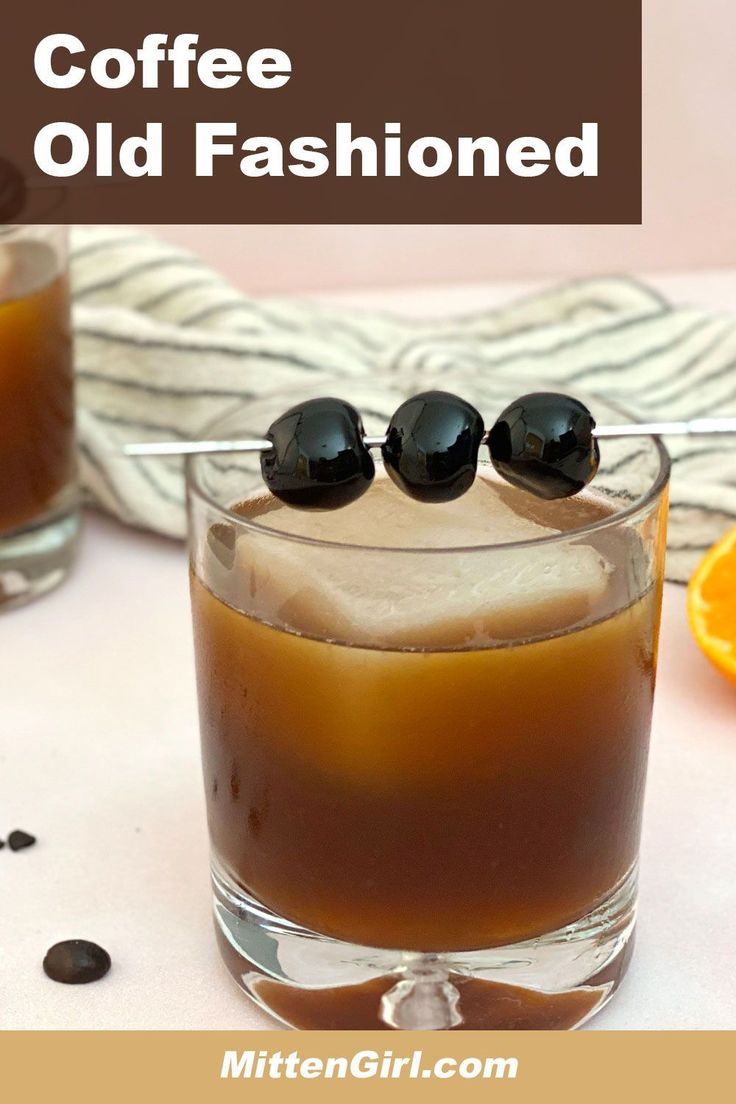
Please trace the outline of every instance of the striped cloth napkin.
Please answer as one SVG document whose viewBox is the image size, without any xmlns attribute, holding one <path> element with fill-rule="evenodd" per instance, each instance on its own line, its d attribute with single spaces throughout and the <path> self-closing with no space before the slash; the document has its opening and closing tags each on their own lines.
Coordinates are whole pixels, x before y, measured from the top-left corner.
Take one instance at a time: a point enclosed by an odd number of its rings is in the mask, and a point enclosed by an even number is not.
<svg viewBox="0 0 736 1104">
<path fill-rule="evenodd" d="M 186 533 L 182 461 L 166 457 L 120 462 L 113 454 L 125 440 L 189 438 L 236 400 L 283 388 L 298 394 L 299 385 L 324 378 L 389 374 L 410 392 L 438 385 L 452 390 L 453 378 L 481 380 L 497 372 L 515 376 L 522 394 L 525 380 L 548 380 L 620 401 L 644 421 L 736 413 L 736 317 L 669 305 L 656 292 L 628 278 L 591 279 L 566 284 L 495 310 L 421 322 L 383 313 L 323 307 L 283 298 L 255 299 L 244 295 L 191 254 L 129 228 L 79 227 L 72 234 L 72 267 L 82 480 L 90 500 L 123 521 L 180 539 Z M 736 437 L 669 439 L 673 461 L 668 570 L 670 580 L 686 581 L 703 552 L 736 520 Z"/>
</svg>

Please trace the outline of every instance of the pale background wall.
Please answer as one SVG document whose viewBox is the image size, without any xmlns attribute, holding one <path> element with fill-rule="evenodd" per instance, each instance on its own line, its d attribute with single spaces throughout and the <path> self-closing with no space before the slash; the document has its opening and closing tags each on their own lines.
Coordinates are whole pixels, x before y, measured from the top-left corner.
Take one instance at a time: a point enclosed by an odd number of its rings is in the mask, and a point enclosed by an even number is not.
<svg viewBox="0 0 736 1104">
<path fill-rule="evenodd" d="M 495 278 L 533 278 L 603 271 L 639 271 L 736 266 L 736 0 L 644 0 L 644 224 L 640 227 L 448 227 L 172 226 L 155 228 L 169 238 L 187 244 L 227 273 L 242 275 L 244 252 L 249 258 L 249 290 L 262 292 L 410 283 L 468 281 Z"/>
</svg>

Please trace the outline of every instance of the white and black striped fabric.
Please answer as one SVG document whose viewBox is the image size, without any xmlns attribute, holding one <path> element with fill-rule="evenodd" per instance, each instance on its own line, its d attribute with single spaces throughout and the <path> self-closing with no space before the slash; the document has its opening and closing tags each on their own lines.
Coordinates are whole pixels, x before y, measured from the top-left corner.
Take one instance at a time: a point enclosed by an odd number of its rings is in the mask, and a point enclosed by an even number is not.
<svg viewBox="0 0 736 1104">
<path fill-rule="evenodd" d="M 189 253 L 127 228 L 81 227 L 73 231 L 72 260 L 81 465 L 84 487 L 93 501 L 125 522 L 179 538 L 185 533 L 184 490 L 181 461 L 160 458 L 121 462 L 114 457 L 124 440 L 191 438 L 232 402 L 282 388 L 298 393 L 299 385 L 327 377 L 390 375 L 409 391 L 437 384 L 451 388 L 453 377 L 491 380 L 496 372 L 536 382 L 547 379 L 620 400 L 645 421 L 736 413 L 736 317 L 670 306 L 657 293 L 629 278 L 591 279 L 562 286 L 495 310 L 430 321 L 409 320 L 384 313 L 325 308 L 288 299 L 249 299 Z M 736 520 L 736 438 L 670 439 L 673 461 L 668 578 L 685 582 L 704 551 Z"/>
</svg>

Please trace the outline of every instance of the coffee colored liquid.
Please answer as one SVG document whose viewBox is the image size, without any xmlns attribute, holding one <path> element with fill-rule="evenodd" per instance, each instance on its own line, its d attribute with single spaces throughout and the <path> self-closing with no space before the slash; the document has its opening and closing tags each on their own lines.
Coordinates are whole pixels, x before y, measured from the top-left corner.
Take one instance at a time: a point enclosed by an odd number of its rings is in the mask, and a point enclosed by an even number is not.
<svg viewBox="0 0 736 1104">
<path fill-rule="evenodd" d="M 636 859 L 653 690 L 656 597 L 650 592 L 618 608 L 614 570 L 591 623 L 529 642 L 508 641 L 487 647 L 413 649 L 352 646 L 284 631 L 221 602 L 193 575 L 192 586 L 205 779 L 210 830 L 217 861 L 233 879 L 277 913 L 324 934 L 366 945 L 421 950 L 458 950 L 503 945 L 550 932 L 593 910 L 625 876 Z M 600 506 L 567 502 L 557 516 L 563 529 L 602 515 Z M 570 626 L 570 612 L 561 598 L 558 624 Z"/>
<path fill-rule="evenodd" d="M 43 517 L 55 508 L 60 494 L 71 483 L 74 473 L 74 420 L 69 293 L 66 277 L 58 274 L 58 265 L 52 250 L 41 242 L 4 243 L 0 241 L 0 533 L 7 533 Z"/>
</svg>

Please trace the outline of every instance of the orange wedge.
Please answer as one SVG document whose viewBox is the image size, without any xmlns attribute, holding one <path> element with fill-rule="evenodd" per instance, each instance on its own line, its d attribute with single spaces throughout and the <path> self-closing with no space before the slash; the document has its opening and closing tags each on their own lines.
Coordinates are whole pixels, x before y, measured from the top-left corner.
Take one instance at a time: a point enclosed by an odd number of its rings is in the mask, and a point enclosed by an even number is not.
<svg viewBox="0 0 736 1104">
<path fill-rule="evenodd" d="M 688 589 L 688 615 L 692 631 L 699 646 L 710 660 L 727 678 L 736 683 L 736 527 L 710 549 L 692 577 Z"/>
</svg>

